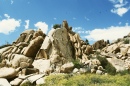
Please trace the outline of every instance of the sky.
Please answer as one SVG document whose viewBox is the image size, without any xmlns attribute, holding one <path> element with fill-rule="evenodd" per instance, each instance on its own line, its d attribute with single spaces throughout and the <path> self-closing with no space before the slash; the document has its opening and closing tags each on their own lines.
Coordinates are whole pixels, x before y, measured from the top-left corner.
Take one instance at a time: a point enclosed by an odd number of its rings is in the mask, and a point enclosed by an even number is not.
<svg viewBox="0 0 130 86">
<path fill-rule="evenodd" d="M 130 0 L 0 0 L 0 45 L 6 44 L 7 43 L 11 43 L 17 39 L 24 30 L 28 29 L 32 29 L 36 30 L 40 27 L 43 31 L 43 32 L 47 34 L 52 28 L 53 24 L 62 24 L 62 20 L 67 20 L 68 24 L 73 27 L 73 31 L 74 31 L 79 34 L 82 40 L 84 40 L 88 39 L 90 43 L 91 44 L 92 44 L 98 40 L 105 39 L 103 40 L 108 40 L 112 41 L 118 39 L 116 38 L 121 38 L 126 35 L 130 32 Z"/>
</svg>

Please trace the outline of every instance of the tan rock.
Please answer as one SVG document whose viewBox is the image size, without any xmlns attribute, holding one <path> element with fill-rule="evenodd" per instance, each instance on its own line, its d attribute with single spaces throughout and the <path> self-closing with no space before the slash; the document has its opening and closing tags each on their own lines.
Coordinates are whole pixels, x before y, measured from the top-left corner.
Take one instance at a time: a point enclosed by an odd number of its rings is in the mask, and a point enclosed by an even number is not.
<svg viewBox="0 0 130 86">
<path fill-rule="evenodd" d="M 104 73 L 100 70 L 96 70 L 96 74 L 101 75 Z"/>
<path fill-rule="evenodd" d="M 32 62 L 33 62 L 32 58 L 24 56 L 25 55 L 14 54 L 14 55 L 10 62 L 11 62 L 11 63 L 14 68 L 21 67 L 22 68 L 31 66 Z"/>
<path fill-rule="evenodd" d="M 122 48 L 124 47 L 120 48 L 121 55 L 125 56 L 127 54 L 128 48 L 124 48 L 126 47 Z"/>
<path fill-rule="evenodd" d="M 67 63 L 61 66 L 60 72 L 63 73 L 69 73 L 73 71 L 74 65 L 71 61 L 70 63 Z"/>
<path fill-rule="evenodd" d="M 13 69 L 15 68 L 11 68 L 3 67 L 4 68 L 0 68 L 0 78 L 4 78 L 8 79 L 16 77 L 16 76 L 18 73 L 20 69 L 21 68 Z"/>
<path fill-rule="evenodd" d="M 39 36 L 38 37 L 31 41 L 27 48 L 25 50 L 23 54 L 28 57 L 33 57 L 34 58 L 35 57 L 37 53 L 40 48 L 43 41 L 43 37 Z"/>
<path fill-rule="evenodd" d="M 39 69 L 39 72 L 44 73 L 49 69 L 51 64 L 50 65 L 50 60 L 44 60 L 40 59 L 38 60 L 34 60 L 33 64 L 31 64 L 35 67 L 33 68 Z"/>
<path fill-rule="evenodd" d="M 24 80 L 17 78 L 14 79 L 14 80 L 9 83 L 14 86 L 19 86 L 22 82 Z"/>
<path fill-rule="evenodd" d="M 0 86 L 11 86 L 7 80 L 8 79 L 2 78 L 0 78 Z"/>
</svg>

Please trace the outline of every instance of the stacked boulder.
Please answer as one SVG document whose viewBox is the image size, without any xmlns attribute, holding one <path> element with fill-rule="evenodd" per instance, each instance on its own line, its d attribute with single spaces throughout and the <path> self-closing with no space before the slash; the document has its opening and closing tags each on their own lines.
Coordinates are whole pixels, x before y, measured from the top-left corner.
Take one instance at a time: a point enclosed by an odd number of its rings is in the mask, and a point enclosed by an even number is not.
<svg viewBox="0 0 130 86">
<path fill-rule="evenodd" d="M 3 72 L 0 74 L 0 78 L 5 78 L 9 80 L 11 85 L 19 85 L 29 81 L 29 82 L 33 83 L 36 82 L 36 83 L 40 81 L 41 79 L 42 78 L 51 73 L 71 73 L 76 70 L 77 72 L 82 73 L 90 72 L 91 70 L 91 73 L 103 74 L 103 68 L 101 65 L 99 60 L 95 58 L 92 58 L 93 52 L 93 46 L 87 44 L 80 38 L 79 34 L 76 33 L 72 31 L 72 27 L 69 27 L 67 21 L 63 21 L 62 25 L 60 28 L 56 28 L 49 31 L 48 35 L 44 34 L 39 28 L 37 31 L 31 30 L 27 30 L 22 33 L 18 39 L 14 42 L 13 42 L 12 46 L 6 47 L 0 50 L 0 53 L 2 61 L 0 64 L 0 72 Z M 80 61 L 78 63 L 81 67 L 76 69 L 75 62 L 76 61 Z M 11 72 L 7 71 L 10 70 Z M 102 45 L 105 46 L 105 45 L 106 44 Z"/>
<path fill-rule="evenodd" d="M 129 40 L 130 42 L 129 37 L 130 37 L 129 34 L 126 36 L 124 36 L 124 38 L 117 39 L 117 41 L 115 41 L 115 42 L 108 45 L 101 50 L 101 55 L 105 56 L 110 63 L 116 68 L 117 72 L 125 70 L 130 70 L 130 47 Z"/>
</svg>

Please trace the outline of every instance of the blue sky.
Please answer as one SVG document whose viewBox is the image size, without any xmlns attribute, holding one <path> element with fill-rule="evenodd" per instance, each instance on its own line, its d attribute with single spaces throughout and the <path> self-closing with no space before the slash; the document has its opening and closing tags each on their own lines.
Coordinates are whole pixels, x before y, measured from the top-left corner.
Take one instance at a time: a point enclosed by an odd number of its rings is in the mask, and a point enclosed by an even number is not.
<svg viewBox="0 0 130 86">
<path fill-rule="evenodd" d="M 120 38 L 126 35 L 130 32 L 130 1 L 128 0 L 0 0 L 0 45 L 4 44 L 8 42 L 11 43 L 16 40 L 19 36 L 21 32 L 22 32 L 26 29 L 32 29 L 36 30 L 40 27 L 42 29 L 44 33 L 48 33 L 48 31 L 53 28 L 51 27 L 55 24 L 61 24 L 63 20 L 67 20 L 69 24 L 69 26 L 72 26 L 74 31 L 80 34 L 80 35 L 83 40 L 88 39 L 91 44 L 98 40 L 102 39 L 107 40 L 107 39 L 111 41 L 116 40 L 114 39 Z"/>
</svg>

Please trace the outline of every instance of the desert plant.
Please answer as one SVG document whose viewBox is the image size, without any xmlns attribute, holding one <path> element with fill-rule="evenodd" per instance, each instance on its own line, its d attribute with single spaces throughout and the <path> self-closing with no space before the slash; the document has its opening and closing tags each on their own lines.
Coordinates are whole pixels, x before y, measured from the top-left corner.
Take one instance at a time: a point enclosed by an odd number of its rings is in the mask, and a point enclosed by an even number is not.
<svg viewBox="0 0 130 86">
<path fill-rule="evenodd" d="M 77 58 L 76 60 L 74 60 L 72 61 L 74 65 L 74 68 L 78 68 L 78 69 L 82 67 L 83 66 Z"/>
<path fill-rule="evenodd" d="M 88 46 L 89 44 L 89 42 L 87 38 L 85 41 Z"/>
<path fill-rule="evenodd" d="M 111 75 L 115 75 L 116 74 L 116 70 L 114 66 L 113 68 L 113 65 L 107 61 L 106 57 L 102 57 L 98 55 L 97 58 L 100 62 L 102 67 L 106 70 L 104 71 Z"/>
<path fill-rule="evenodd" d="M 54 29 L 61 28 L 61 24 L 57 24 L 53 25 L 53 27 Z"/>
<path fill-rule="evenodd" d="M 129 39 L 124 39 L 124 44 L 129 44 Z"/>
</svg>

